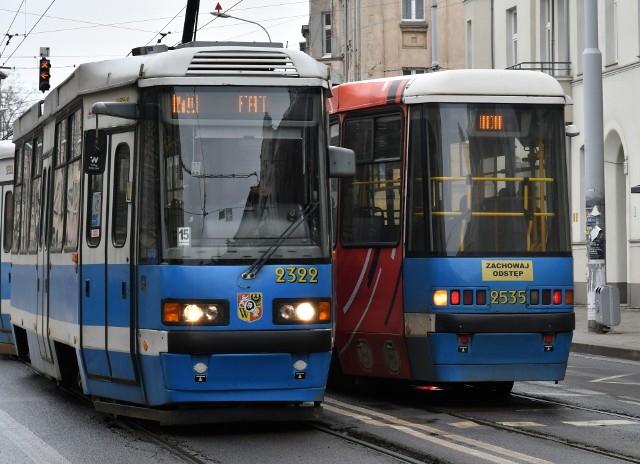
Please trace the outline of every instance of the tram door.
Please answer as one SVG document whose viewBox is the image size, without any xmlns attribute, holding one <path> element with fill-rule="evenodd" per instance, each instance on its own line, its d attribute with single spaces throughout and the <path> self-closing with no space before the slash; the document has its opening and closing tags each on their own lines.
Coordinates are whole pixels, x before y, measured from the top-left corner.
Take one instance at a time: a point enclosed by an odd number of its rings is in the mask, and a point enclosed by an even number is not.
<svg viewBox="0 0 640 464">
<path fill-rule="evenodd" d="M 38 342 L 41 359 L 52 362 L 52 358 L 51 347 L 49 343 L 48 330 L 50 264 L 49 245 L 51 197 L 50 199 L 51 191 L 52 165 L 53 157 L 44 160 L 41 181 L 40 224 L 38 241 L 37 262 L 37 305 L 36 309 L 37 315 L 36 323 L 37 323 Z"/>
<path fill-rule="evenodd" d="M 90 377 L 130 383 L 136 381 L 133 359 L 134 337 L 134 321 L 131 303 L 131 220 L 132 170 L 134 139 L 134 132 L 109 134 L 105 173 L 86 175 L 87 186 L 85 190 L 88 208 L 85 221 L 86 239 L 83 245 L 82 270 L 83 289 L 82 294 L 82 343 L 86 371 Z"/>
</svg>

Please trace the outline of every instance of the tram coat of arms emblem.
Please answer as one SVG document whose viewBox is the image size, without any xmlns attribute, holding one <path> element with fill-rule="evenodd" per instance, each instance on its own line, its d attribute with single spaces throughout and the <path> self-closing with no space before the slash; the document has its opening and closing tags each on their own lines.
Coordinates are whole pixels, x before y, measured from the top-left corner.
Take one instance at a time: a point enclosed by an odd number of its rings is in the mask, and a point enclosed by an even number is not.
<svg viewBox="0 0 640 464">
<path fill-rule="evenodd" d="M 258 292 L 252 293 L 241 293 L 237 294 L 238 310 L 238 317 L 242 320 L 250 323 L 258 320 L 262 317 L 263 309 L 263 298 L 262 293 Z"/>
</svg>

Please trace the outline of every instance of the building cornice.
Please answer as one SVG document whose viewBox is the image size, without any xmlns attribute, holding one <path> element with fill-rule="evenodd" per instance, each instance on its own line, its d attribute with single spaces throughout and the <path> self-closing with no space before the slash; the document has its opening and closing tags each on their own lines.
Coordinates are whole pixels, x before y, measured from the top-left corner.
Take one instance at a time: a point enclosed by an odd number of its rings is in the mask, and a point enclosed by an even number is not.
<svg viewBox="0 0 640 464">
<path fill-rule="evenodd" d="M 602 74 L 603 79 L 625 72 L 633 70 L 640 67 L 640 61 L 635 61 L 637 62 L 632 63 L 622 66 L 617 66 L 611 69 L 605 70 Z M 572 87 L 578 86 L 583 84 L 583 77 L 570 81 Z"/>
</svg>

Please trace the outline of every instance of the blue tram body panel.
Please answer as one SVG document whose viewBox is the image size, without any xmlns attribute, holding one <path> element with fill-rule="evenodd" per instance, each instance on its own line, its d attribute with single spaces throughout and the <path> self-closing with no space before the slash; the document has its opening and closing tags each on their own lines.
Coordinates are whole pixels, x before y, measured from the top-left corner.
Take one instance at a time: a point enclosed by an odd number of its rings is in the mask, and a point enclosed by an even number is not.
<svg viewBox="0 0 640 464">
<path fill-rule="evenodd" d="M 139 266 L 138 273 L 139 303 L 141 307 L 139 325 L 143 328 L 162 328 L 166 330 L 167 326 L 161 326 L 161 302 L 166 299 L 188 300 L 201 299 L 220 299 L 228 301 L 231 315 L 229 326 L 217 328 L 222 330 L 294 329 L 300 326 L 273 325 L 271 301 L 280 298 L 331 298 L 331 276 L 330 265 L 292 266 L 296 268 L 313 269 L 316 276 L 311 281 L 301 282 L 277 282 L 278 277 L 276 270 L 292 267 L 287 265 L 278 266 L 272 265 L 264 266 L 253 280 L 244 280 L 241 276 L 248 266 L 203 267 L 185 266 L 160 266 Z M 238 298 L 249 293 L 261 293 L 263 304 L 261 317 L 250 322 L 241 319 L 238 315 Z M 149 310 L 157 307 L 157 311 Z"/>
<path fill-rule="evenodd" d="M 412 315 L 421 314 L 430 321 L 431 327 L 423 331 L 408 333 L 406 338 L 413 378 L 417 381 L 452 382 L 463 382 L 545 380 L 562 380 L 565 374 L 574 325 L 573 305 L 564 301 L 565 292 L 573 290 L 571 258 L 541 258 L 450 258 L 404 259 L 404 289 L 405 319 L 410 323 L 416 320 Z M 486 304 L 476 304 L 475 297 L 472 304 L 459 303 L 436 306 L 433 301 L 433 292 L 438 289 L 463 291 L 468 290 L 485 292 Z M 562 300 L 556 304 L 531 303 L 531 290 L 538 291 L 561 291 Z M 521 266 L 529 266 L 525 274 L 518 273 Z M 552 333 L 553 342 L 545 341 L 544 336 Z M 461 343 L 460 334 L 468 335 L 468 339 Z M 518 271 L 510 275 L 503 275 L 507 270 Z"/>
<path fill-rule="evenodd" d="M 150 406 L 192 402 L 258 401 L 270 402 L 322 402 L 329 367 L 331 346 L 331 322 L 309 325 L 278 325 L 274 323 L 272 302 L 276 299 L 330 299 L 331 265 L 299 266 L 295 268 L 314 269 L 312 282 L 276 283 L 284 266 L 265 265 L 254 280 L 245 281 L 240 276 L 247 266 L 209 267 L 146 265 L 137 268 L 138 308 L 136 319 L 138 338 L 138 362 L 145 403 Z M 128 385 L 116 382 L 105 382 L 96 377 L 114 377 L 119 364 L 125 368 L 131 368 L 130 354 L 122 351 L 83 349 L 85 361 L 94 378 L 88 380 L 86 393 L 134 402 L 142 402 L 142 392 L 137 392 Z M 229 303 L 230 321 L 226 326 L 206 326 L 164 325 L 161 321 L 163 300 L 196 301 L 223 300 Z M 250 322 L 242 319 L 238 302 L 242 295 L 258 292 L 261 296 L 260 315 Z M 127 316 L 109 318 L 109 325 L 126 327 L 129 321 Z M 173 332 L 178 334 L 192 350 L 171 344 Z M 222 348 L 211 339 L 229 334 L 229 348 Z M 312 345 L 311 351 L 305 351 L 310 345 L 305 342 L 311 332 L 316 332 L 318 342 Z M 282 341 L 283 335 L 296 335 L 288 341 Z M 239 341 L 235 340 L 241 332 L 247 335 Z M 120 292 L 120 286 L 112 291 Z"/>
<path fill-rule="evenodd" d="M 454 307 L 450 305 L 445 309 L 435 308 L 432 303 L 432 294 L 434 289 L 484 289 L 488 291 L 516 291 L 536 289 L 573 289 L 573 263 L 570 257 L 544 258 L 405 258 L 403 275 L 405 312 L 445 312 L 450 310 L 458 312 L 513 312 L 523 311 L 528 307 L 527 311 L 573 311 L 573 305 L 560 305 L 552 307 L 541 305 L 531 305 L 527 299 L 527 304 L 491 304 L 488 294 L 487 305 L 466 307 L 461 304 Z M 499 263 L 512 262 L 528 264 L 533 275 L 533 280 L 501 280 L 502 276 L 491 277 L 487 275 L 483 276 L 483 262 Z M 497 268 L 493 272 L 501 272 Z"/>
<path fill-rule="evenodd" d="M 3 308 L 9 304 L 11 293 L 9 283 L 9 275 L 11 264 L 3 261 L 0 265 L 0 299 L 2 300 L 1 304 Z M 13 339 L 11 331 L 10 316 L 3 311 L 0 315 L 0 345 L 5 344 L 8 346 L 13 344 Z"/>
</svg>

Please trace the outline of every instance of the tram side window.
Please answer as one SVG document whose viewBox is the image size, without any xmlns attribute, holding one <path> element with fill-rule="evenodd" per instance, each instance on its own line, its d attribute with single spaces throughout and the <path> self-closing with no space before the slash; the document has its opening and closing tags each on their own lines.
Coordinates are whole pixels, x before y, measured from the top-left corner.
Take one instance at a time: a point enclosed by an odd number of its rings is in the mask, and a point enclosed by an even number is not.
<svg viewBox="0 0 640 464">
<path fill-rule="evenodd" d="M 28 248 L 29 236 L 29 226 L 31 200 L 30 196 L 31 190 L 31 170 L 33 154 L 34 153 L 32 141 L 33 140 L 25 142 L 24 146 L 23 157 L 22 192 L 22 207 L 21 205 L 22 214 L 20 220 L 20 243 L 19 248 L 21 252 L 26 252 Z"/>
<path fill-rule="evenodd" d="M 41 202 L 41 184 L 42 180 L 41 176 L 42 170 L 43 148 L 43 137 L 40 135 L 34 139 L 33 150 L 33 164 L 32 169 L 33 177 L 31 183 L 31 190 L 30 194 L 31 200 L 30 216 L 29 223 L 30 223 L 28 235 L 29 237 L 28 250 L 31 254 L 37 251 L 38 241 L 38 235 L 40 226 Z"/>
<path fill-rule="evenodd" d="M 121 247 L 125 245 L 127 236 L 128 224 L 128 215 L 127 198 L 129 178 L 130 160 L 130 150 L 128 144 L 121 144 L 116 148 L 115 161 L 114 196 L 112 218 L 113 216 L 112 242 L 114 246 Z"/>
<path fill-rule="evenodd" d="M 66 177 L 67 193 L 65 225 L 65 239 L 64 244 L 65 250 L 74 251 L 77 249 L 79 225 L 80 191 L 81 172 L 80 167 L 80 162 L 82 147 L 82 136 L 81 111 L 77 110 L 69 119 L 69 163 L 67 167 Z"/>
<path fill-rule="evenodd" d="M 80 161 L 82 141 L 81 110 L 77 110 L 68 117 L 56 123 L 56 163 L 54 176 L 53 195 L 52 225 L 50 237 L 50 246 L 52 251 L 61 251 L 63 247 L 67 251 L 73 251 L 77 248 L 78 238 L 81 172 L 80 171 Z"/>
<path fill-rule="evenodd" d="M 16 253 L 19 251 L 20 241 L 20 226 L 22 203 L 22 159 L 24 152 L 24 148 L 21 144 L 16 151 L 14 174 L 15 172 L 14 203 L 14 224 L 11 248 L 11 253 Z"/>
<path fill-rule="evenodd" d="M 5 253 L 11 252 L 13 234 L 14 224 L 13 222 L 14 218 L 14 213 L 13 192 L 10 191 L 5 194 L 5 202 L 4 200 L 5 207 L 3 221 L 3 249 Z"/>
<path fill-rule="evenodd" d="M 356 157 L 356 174 L 354 178 L 342 181 L 341 202 L 341 220 L 340 235 L 342 244 L 348 246 L 368 246 L 373 244 L 383 246 L 395 246 L 400 238 L 401 180 L 401 158 L 403 146 L 403 135 L 402 112 L 386 112 L 373 115 L 357 116 L 346 120 L 343 127 L 343 146 L 354 150 Z"/>
<path fill-rule="evenodd" d="M 339 178 L 331 178 L 330 181 L 331 209 L 332 221 L 331 236 L 332 248 L 335 248 L 336 242 L 337 232 L 338 196 L 338 186 Z M 330 145 L 335 146 L 339 146 L 340 142 L 340 129 L 339 120 L 333 117 L 330 121 Z"/>
</svg>

